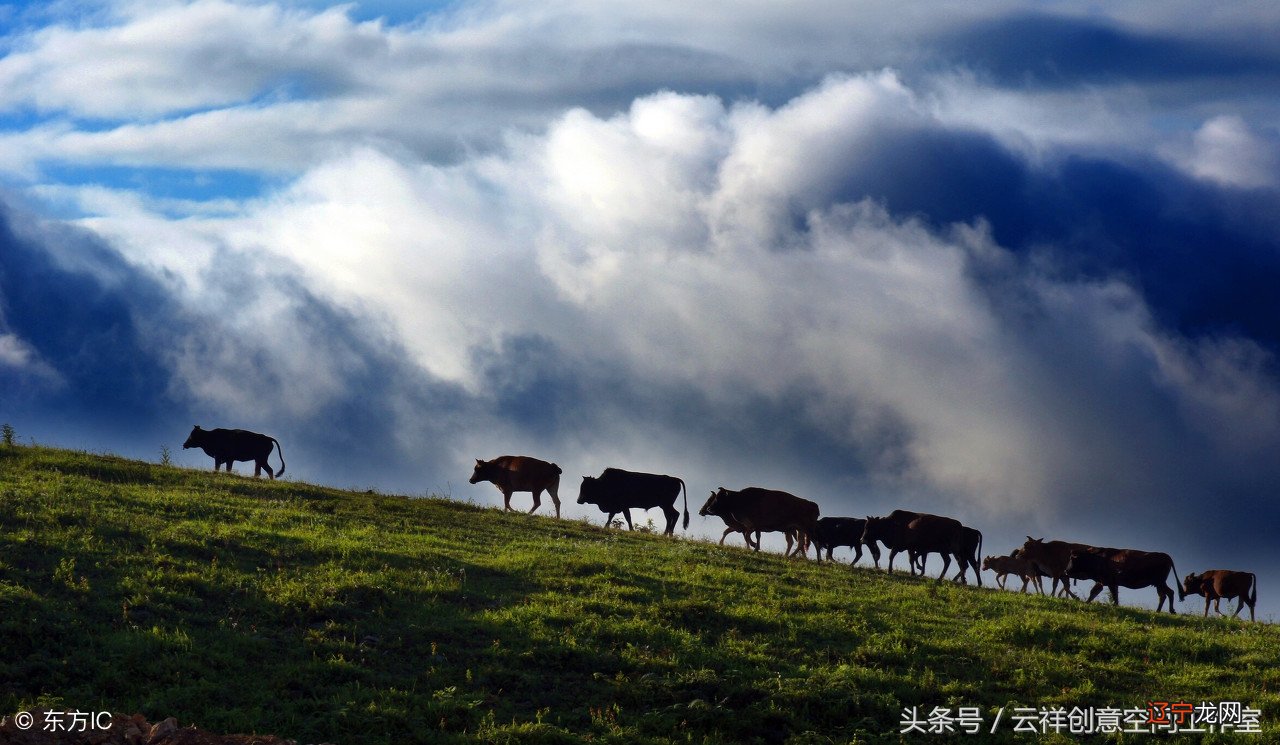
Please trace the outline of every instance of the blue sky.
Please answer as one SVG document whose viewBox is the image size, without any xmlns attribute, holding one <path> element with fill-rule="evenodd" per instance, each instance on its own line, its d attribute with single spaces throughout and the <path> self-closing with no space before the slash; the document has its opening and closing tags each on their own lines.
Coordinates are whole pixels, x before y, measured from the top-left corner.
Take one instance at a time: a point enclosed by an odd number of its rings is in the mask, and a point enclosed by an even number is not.
<svg viewBox="0 0 1280 745">
<path fill-rule="evenodd" d="M 1266 6 L 1079 2 L 922 4 L 497 2 L 319 4 L 208 1 L 7 5 L 0 24 L 0 412 L 24 437 L 154 459 L 163 444 L 175 452 L 193 423 L 269 431 L 287 450 L 290 477 L 496 503 L 496 494 L 464 483 L 474 458 L 527 452 L 562 464 L 572 502 L 578 477 L 610 466 L 682 475 L 699 503 L 716 487 L 781 487 L 818 501 L 826 514 L 878 514 L 900 506 L 953 515 L 985 530 L 989 552 L 1007 552 L 1027 534 L 1171 552 L 1182 573 L 1214 567 L 1280 571 L 1265 525 L 1276 523 L 1280 441 L 1280 209 L 1280 12 Z M 179 463 L 207 468 L 203 455 L 178 452 Z M 695 518 L 694 532 L 719 535 L 715 525 Z"/>
</svg>

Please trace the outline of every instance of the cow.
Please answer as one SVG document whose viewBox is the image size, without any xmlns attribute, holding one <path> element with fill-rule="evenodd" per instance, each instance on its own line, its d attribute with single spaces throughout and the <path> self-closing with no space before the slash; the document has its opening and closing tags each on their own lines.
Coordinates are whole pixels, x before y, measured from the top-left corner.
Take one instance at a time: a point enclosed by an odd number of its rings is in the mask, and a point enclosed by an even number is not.
<svg viewBox="0 0 1280 745">
<path fill-rule="evenodd" d="M 615 514 L 621 512 L 630 530 L 634 530 L 629 512 L 631 508 L 647 509 L 658 507 L 662 509 L 667 519 L 664 535 L 672 535 L 680 512 L 673 507 L 677 498 L 684 492 L 684 512 L 683 529 L 688 530 L 687 492 L 683 480 L 676 477 L 628 471 L 614 468 L 606 468 L 599 477 L 584 476 L 580 489 L 578 504 L 594 504 L 608 514 L 606 525 L 611 523 Z"/>
<path fill-rule="evenodd" d="M 1026 594 L 1028 583 L 1032 583 L 1040 594 L 1044 594 L 1043 586 L 1040 578 L 1047 575 L 1042 575 L 1031 562 L 1014 556 L 1016 551 L 1007 556 L 990 556 L 983 558 L 982 569 L 993 571 L 996 575 L 996 580 L 1001 589 L 1005 589 L 1007 576 L 1013 574 L 1024 580 L 1020 591 Z"/>
<path fill-rule="evenodd" d="M 1239 598 L 1239 603 L 1233 617 L 1238 617 L 1246 603 L 1250 610 L 1250 620 L 1255 622 L 1256 586 L 1256 574 L 1247 572 L 1228 570 L 1208 570 L 1201 574 L 1189 573 L 1184 580 L 1183 586 L 1187 595 L 1197 594 L 1205 596 L 1205 606 L 1204 617 L 1208 615 L 1210 601 L 1213 601 L 1215 610 L 1219 615 L 1223 615 L 1220 609 L 1220 599 L 1232 599 Z"/>
<path fill-rule="evenodd" d="M 1027 537 L 1026 542 L 1012 553 L 1013 557 L 1030 562 L 1040 574 L 1052 578 L 1051 595 L 1057 596 L 1061 595 L 1079 599 L 1071 589 L 1071 579 L 1080 579 L 1084 577 L 1069 577 L 1067 569 L 1072 551 L 1087 551 L 1106 556 L 1118 549 L 1095 547 L 1086 544 L 1054 540 L 1048 541 Z M 1061 581 L 1062 590 L 1057 589 Z"/>
<path fill-rule="evenodd" d="M 755 531 L 771 532 L 778 531 L 786 535 L 787 544 L 786 555 L 792 556 L 793 536 L 795 537 L 795 552 L 807 555 L 807 547 L 815 530 L 820 510 L 816 503 L 782 491 L 756 487 L 748 487 L 738 491 L 728 490 L 722 487 L 711 495 L 698 513 L 703 516 L 715 515 L 722 518 L 728 527 L 741 530 L 751 545 L 749 533 Z M 758 539 L 753 548 L 759 552 L 760 546 Z"/>
<path fill-rule="evenodd" d="M 938 579 L 945 577 L 953 555 L 959 564 L 959 571 L 954 579 L 967 584 L 966 572 L 970 566 L 974 569 L 977 581 L 981 587 L 981 575 L 978 557 L 981 552 L 982 533 L 951 518 L 903 510 L 896 510 L 887 517 L 868 517 L 863 537 L 863 543 L 882 542 L 890 551 L 888 569 L 892 572 L 892 563 L 898 552 L 908 552 L 909 565 L 912 575 L 916 574 L 918 560 L 923 575 L 923 559 L 930 553 L 940 553 L 945 564 Z"/>
<path fill-rule="evenodd" d="M 833 560 L 832 552 L 835 547 L 847 546 L 855 550 L 855 557 L 851 563 L 855 563 L 862 558 L 862 538 L 866 520 L 862 518 L 840 517 L 822 517 L 817 521 L 812 541 L 816 548 L 818 560 L 821 561 L 824 548 L 827 560 Z M 877 565 L 880 554 L 878 545 L 869 543 L 869 548 Z"/>
<path fill-rule="evenodd" d="M 492 482 L 502 494 L 506 511 L 513 511 L 509 500 L 514 492 L 532 492 L 533 504 L 529 514 L 540 508 L 542 491 L 547 491 L 555 506 L 556 517 L 560 518 L 560 501 L 558 495 L 559 482 L 562 471 L 558 465 L 527 456 L 516 456 L 504 455 L 489 461 L 478 459 L 469 483 L 474 484 L 484 481 Z"/>
<path fill-rule="evenodd" d="M 214 459 L 215 472 L 225 463 L 227 472 L 231 471 L 233 462 L 253 460 L 255 465 L 254 474 L 255 478 L 260 477 L 261 471 L 265 469 L 271 479 L 282 476 L 285 470 L 285 463 L 279 442 L 274 437 L 245 430 L 216 428 L 211 430 L 205 430 L 196 424 L 184 443 L 182 449 L 199 448 Z M 279 470 L 274 472 L 268 464 L 268 459 L 274 446 L 281 462 Z"/>
<path fill-rule="evenodd" d="M 1096 583 L 1085 602 L 1092 602 L 1105 586 L 1110 590 L 1113 605 L 1118 605 L 1118 586 L 1134 589 L 1153 587 L 1157 590 L 1159 596 L 1158 613 L 1168 600 L 1170 614 L 1176 614 L 1173 598 L 1175 593 L 1167 584 L 1167 577 L 1172 571 L 1180 600 L 1185 599 L 1185 592 L 1182 584 L 1178 582 L 1176 570 L 1170 555 L 1160 552 L 1150 552 L 1128 549 L 1113 549 L 1105 554 L 1093 550 L 1071 550 L 1066 570 L 1067 574 L 1082 579 L 1091 579 Z"/>
</svg>

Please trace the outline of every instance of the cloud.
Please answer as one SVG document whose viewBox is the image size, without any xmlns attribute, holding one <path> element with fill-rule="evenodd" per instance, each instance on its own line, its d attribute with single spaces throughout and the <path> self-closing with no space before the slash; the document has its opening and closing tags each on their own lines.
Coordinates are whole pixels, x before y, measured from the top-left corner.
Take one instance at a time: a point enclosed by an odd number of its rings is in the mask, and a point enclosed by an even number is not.
<svg viewBox="0 0 1280 745">
<path fill-rule="evenodd" d="M 1157 205 L 1204 188 L 1189 182 L 1158 188 L 1151 163 L 1079 159 L 1046 165 L 1029 162 L 982 133 L 949 125 L 892 73 L 833 77 L 780 107 L 664 92 L 644 97 L 615 117 L 569 110 L 542 135 L 514 135 L 505 153 L 440 166 L 362 146 L 317 167 L 288 187 L 232 216 L 192 216 L 169 229 L 224 241 L 186 289 L 195 307 L 237 307 L 224 331 L 235 343 L 180 342 L 166 359 L 197 401 L 249 413 L 268 391 L 292 391 L 257 415 L 323 422 L 330 412 L 394 369 L 433 421 L 441 404 L 459 430 L 449 446 L 432 439 L 437 466 L 461 472 L 467 459 L 525 447 L 588 471 L 619 461 L 726 479 L 795 481 L 826 505 L 889 504 L 903 493 L 942 502 L 963 513 L 1064 518 L 1082 507 L 1138 516 L 1157 498 L 1188 506 L 1201 500 L 1224 468 L 1265 481 L 1271 468 L 1241 454 L 1241 439 L 1271 445 L 1277 436 L 1265 415 L 1277 400 L 1269 347 L 1242 336 L 1188 334 L 1176 323 L 1196 314 L 1133 281 L 1167 276 L 1133 251 L 1127 230 L 1174 236 L 1182 222 Z M 397 442 L 422 444 L 411 413 L 387 405 L 376 418 Z M 85 223 L 129 247 L 139 207 Z M 186 255 L 151 251 L 146 259 L 183 277 L 194 272 Z M 1237 228 L 1211 204 L 1202 213 L 1222 236 Z M 251 293 L 210 279 L 249 272 Z M 351 337 L 372 333 L 387 340 L 371 347 Z M 268 342 L 275 330 L 291 341 L 280 348 Z M 1229 423 L 1247 421 L 1248 438 Z"/>
<path fill-rule="evenodd" d="M 1197 176 L 1224 184 L 1249 188 L 1274 187 L 1280 184 L 1277 180 L 1280 169 L 1280 149 L 1274 141 L 1268 141 L 1251 131 L 1248 125 L 1238 116 L 1223 115 L 1215 117 L 1204 123 L 1194 136 L 1192 153 L 1187 164 L 1188 169 Z"/>
<path fill-rule="evenodd" d="M 417 491 L 461 481 L 472 458 L 523 452 L 557 461 L 576 477 L 611 465 L 681 475 L 697 491 L 754 484 L 792 489 L 835 513 L 865 514 L 903 505 L 961 516 L 1000 542 L 1028 532 L 1158 549 L 1178 537 L 1224 542 L 1251 564 L 1266 551 L 1253 526 L 1276 512 L 1260 498 L 1276 480 L 1280 300 L 1272 98 L 1245 93 L 1275 87 L 1275 14 L 1122 3 L 1094 14 L 1066 3 L 1036 17 L 994 1 L 910 13 L 888 2 L 800 12 L 792 5 L 646 6 L 588 3 L 460 5 L 404 23 L 353 20 L 353 11 L 206 2 L 117 8 L 98 18 L 12 36 L 0 80 L 14 106 L 0 140 L 0 167 L 36 183 L 27 193 L 74 217 L 75 229 L 15 216 L 0 273 L 0 374 L 22 381 L 5 403 L 65 434 L 83 417 L 116 434 L 127 417 L 142 451 L 201 422 L 270 430 L 288 448 L 291 475 Z M 1232 507 L 1220 524 L 1185 520 L 1209 502 Z M 80 302 L 64 327 L 31 309 Z M 235 70 L 209 77 L 204 60 L 225 50 Z M 95 55 L 107 61 L 81 92 L 76 73 Z M 182 44 L 144 32 L 162 20 L 174 24 Z M 181 179 L 213 183 L 209 191 L 171 189 Z M 134 74 L 142 83 L 113 99 Z"/>
</svg>

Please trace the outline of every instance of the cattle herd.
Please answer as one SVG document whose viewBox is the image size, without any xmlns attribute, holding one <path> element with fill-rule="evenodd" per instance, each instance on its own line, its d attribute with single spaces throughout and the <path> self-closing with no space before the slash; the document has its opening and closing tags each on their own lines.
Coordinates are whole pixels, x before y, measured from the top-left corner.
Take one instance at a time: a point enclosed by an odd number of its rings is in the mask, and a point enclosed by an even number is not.
<svg viewBox="0 0 1280 745">
<path fill-rule="evenodd" d="M 966 584 L 969 568 L 981 587 L 983 570 L 993 571 L 1002 590 L 1009 575 L 1021 577 L 1023 593 L 1031 583 L 1044 595 L 1043 578 L 1051 579 L 1050 594 L 1078 598 L 1070 587 L 1076 579 L 1095 582 L 1085 602 L 1092 602 L 1106 587 L 1114 604 L 1118 604 L 1118 588 L 1155 588 L 1159 597 L 1158 612 L 1167 604 L 1174 614 L 1174 591 L 1167 582 L 1171 573 L 1180 600 L 1193 593 L 1205 597 L 1205 617 L 1212 602 L 1219 615 L 1221 599 L 1237 599 L 1236 618 L 1248 604 L 1251 620 L 1255 620 L 1256 576 L 1248 571 L 1216 570 L 1190 574 L 1180 582 L 1169 554 L 1031 538 L 1008 555 L 982 557 L 982 533 L 949 517 L 899 510 L 882 517 L 821 517 L 818 504 L 782 491 L 751 486 L 737 491 L 721 488 L 712 493 L 698 514 L 719 517 L 726 525 L 720 544 L 732 533 L 741 533 L 747 545 L 758 552 L 763 532 L 782 532 L 786 540 L 786 556 L 805 556 L 813 545 L 817 560 L 831 559 L 835 547 L 848 546 L 855 551 L 854 563 L 860 560 L 865 545 L 879 569 L 881 544 L 889 550 L 887 568 L 891 573 L 896 555 L 906 551 L 910 573 L 923 575 L 928 555 L 937 552 L 944 563 L 939 579 L 947 574 L 953 557 L 959 570 L 953 579 Z M 683 496 L 683 529 L 690 523 L 685 482 L 677 477 L 607 468 L 598 477 L 584 476 L 579 492 L 578 504 L 595 504 L 606 516 L 607 525 L 620 513 L 632 530 L 630 510 L 660 508 L 666 518 L 664 534 L 672 536 L 681 513 L 675 503 Z M 511 495 L 516 492 L 530 492 L 534 498 L 530 513 L 540 508 L 542 492 L 548 493 L 560 518 L 559 482 L 562 471 L 558 465 L 531 457 L 505 455 L 488 461 L 477 459 L 469 483 L 492 482 L 503 495 L 505 510 L 511 510 Z M 203 430 L 197 425 L 182 447 L 198 447 L 215 460 L 215 470 L 234 461 L 255 461 L 255 477 L 264 469 L 272 479 L 284 471 L 282 452 L 274 438 L 242 430 Z M 275 472 L 266 464 L 273 445 L 280 455 L 281 468 Z"/>
</svg>

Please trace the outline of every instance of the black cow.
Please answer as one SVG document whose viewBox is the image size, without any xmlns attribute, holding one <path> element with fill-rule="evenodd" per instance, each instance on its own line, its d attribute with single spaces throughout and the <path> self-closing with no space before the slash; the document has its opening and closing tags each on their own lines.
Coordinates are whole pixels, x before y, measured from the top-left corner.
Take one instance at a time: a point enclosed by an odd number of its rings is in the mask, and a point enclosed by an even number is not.
<svg viewBox="0 0 1280 745">
<path fill-rule="evenodd" d="M 215 460 L 215 472 L 225 463 L 227 472 L 231 471 L 232 463 L 236 461 L 254 461 L 255 467 L 254 477 L 259 477 L 262 470 L 266 470 L 271 479 L 284 474 L 285 466 L 281 447 L 274 437 L 239 429 L 221 429 L 203 430 L 200 426 L 196 425 L 183 445 L 183 449 L 198 447 Z M 279 470 L 274 472 L 268 464 L 268 459 L 274 445 L 281 462 Z"/>
<path fill-rule="evenodd" d="M 916 573 L 918 560 L 923 575 L 923 559 L 930 553 L 941 553 L 944 563 L 939 579 L 946 575 L 952 556 L 958 561 L 959 571 L 954 579 L 967 583 L 966 571 L 969 566 L 973 568 L 981 587 L 981 577 L 979 559 L 982 537 L 980 532 L 951 518 L 902 510 L 896 510 L 887 517 L 867 517 L 862 541 L 869 544 L 880 541 L 890 550 L 888 568 L 892 572 L 892 563 L 898 552 L 907 551 L 909 564 L 912 575 Z"/>
<path fill-rule="evenodd" d="M 862 558 L 862 536 L 865 529 L 866 520 L 862 518 L 840 517 L 822 517 L 817 520 L 812 541 L 817 550 L 817 557 L 820 562 L 825 548 L 827 560 L 833 560 L 832 552 L 835 547 L 847 546 L 855 550 L 855 557 L 851 563 L 855 563 Z M 867 545 L 878 567 L 880 552 L 877 544 L 873 543 Z"/>
<path fill-rule="evenodd" d="M 757 487 L 748 487 L 738 491 L 721 488 L 714 492 L 698 512 L 703 516 L 715 515 L 721 517 L 729 528 L 742 531 L 751 546 L 750 532 L 783 532 L 787 540 L 786 555 L 792 556 L 794 536 L 795 553 L 805 554 L 820 513 L 818 504 L 782 491 Z M 759 551 L 759 541 L 753 546 Z"/>
<path fill-rule="evenodd" d="M 606 525 L 610 524 L 617 513 L 621 512 L 630 530 L 634 530 L 629 510 L 635 508 L 647 510 L 658 506 L 662 509 L 667 519 L 664 535 L 673 535 L 675 526 L 680 513 L 674 506 L 677 497 L 684 493 L 684 511 L 683 528 L 687 530 L 689 522 L 689 514 L 687 510 L 687 495 L 684 482 L 677 477 L 629 471 L 613 468 L 606 468 L 599 477 L 583 476 L 578 504 L 594 504 L 607 514 Z"/>
</svg>

